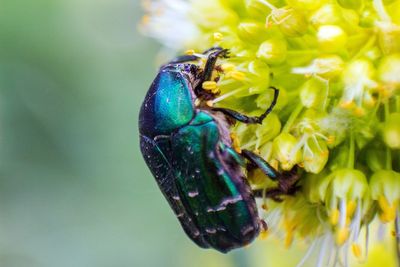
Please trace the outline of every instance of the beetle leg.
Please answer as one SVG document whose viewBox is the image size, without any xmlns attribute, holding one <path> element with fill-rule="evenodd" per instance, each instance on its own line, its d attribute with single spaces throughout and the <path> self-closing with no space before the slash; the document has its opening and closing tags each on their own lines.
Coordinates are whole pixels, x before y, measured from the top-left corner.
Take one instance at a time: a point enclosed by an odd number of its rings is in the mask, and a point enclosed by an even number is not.
<svg viewBox="0 0 400 267">
<path fill-rule="evenodd" d="M 254 167 L 258 168 L 272 180 L 277 181 L 278 183 L 277 187 L 267 189 L 264 194 L 262 189 L 253 191 L 254 196 L 259 197 L 264 197 L 271 198 L 276 201 L 280 201 L 281 200 L 279 196 L 284 195 L 292 195 L 300 188 L 297 184 L 299 176 L 298 176 L 296 167 L 290 171 L 281 173 L 277 171 L 267 162 L 263 158 L 251 151 L 247 150 L 242 150 L 241 155 L 246 158 L 249 162 L 250 168 Z"/>
<path fill-rule="evenodd" d="M 278 98 L 279 92 L 280 91 L 276 88 L 271 86 L 269 88 L 274 90 L 274 98 L 270 106 L 269 107 L 264 113 L 259 116 L 248 116 L 246 115 L 230 109 L 225 108 L 221 108 L 215 107 L 217 108 L 212 108 L 212 110 L 221 112 L 226 115 L 234 119 L 247 124 L 253 124 L 257 123 L 258 124 L 262 124 L 262 122 L 265 118 L 272 110 L 276 104 Z"/>
<path fill-rule="evenodd" d="M 227 49 L 223 49 L 218 47 L 217 46 L 216 51 L 211 52 L 208 56 L 204 69 L 203 73 L 202 71 L 201 83 L 207 81 L 210 81 L 212 76 L 212 72 L 214 71 L 216 62 L 217 62 L 218 58 L 222 57 L 227 58 L 229 53 L 229 50 Z M 201 88 L 201 84 L 199 85 Z"/>
<path fill-rule="evenodd" d="M 212 80 L 212 76 L 213 72 L 216 68 L 216 63 L 218 59 L 219 58 L 224 57 L 222 58 L 227 58 L 229 53 L 229 49 L 223 49 L 220 47 L 215 47 L 205 51 L 204 53 L 208 53 L 206 62 L 204 68 L 201 72 L 198 73 L 197 78 L 199 82 L 196 86 L 194 90 L 195 94 L 199 97 L 201 97 L 206 100 L 210 100 L 214 98 L 215 97 L 215 93 L 210 93 L 203 89 L 203 83 Z"/>
<path fill-rule="evenodd" d="M 248 150 L 243 149 L 241 153 L 241 155 L 245 157 L 252 165 L 258 168 L 265 174 L 273 180 L 275 181 L 279 180 L 280 174 L 267 162 L 261 157 L 253 152 Z"/>
<path fill-rule="evenodd" d="M 262 189 L 253 190 L 253 196 L 257 198 L 270 198 L 275 201 L 277 202 L 281 202 L 284 200 L 280 197 L 286 195 L 294 195 L 300 188 L 301 187 L 297 185 L 293 185 L 290 189 L 289 191 L 285 191 L 278 187 L 270 188 L 265 191 Z"/>
</svg>

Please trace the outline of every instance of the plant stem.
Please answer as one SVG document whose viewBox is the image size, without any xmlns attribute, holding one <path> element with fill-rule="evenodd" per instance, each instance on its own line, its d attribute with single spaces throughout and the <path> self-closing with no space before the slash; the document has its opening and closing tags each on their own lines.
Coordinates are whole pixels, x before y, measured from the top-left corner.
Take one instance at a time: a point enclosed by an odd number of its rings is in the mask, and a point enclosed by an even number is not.
<svg viewBox="0 0 400 267">
<path fill-rule="evenodd" d="M 352 130 L 350 132 L 350 143 L 348 159 L 347 167 L 351 169 L 355 168 L 354 167 L 355 157 L 355 147 L 354 134 Z"/>
<path fill-rule="evenodd" d="M 389 147 L 386 147 L 386 164 L 385 168 L 388 170 L 392 170 L 392 155 L 391 151 Z"/>
<path fill-rule="evenodd" d="M 289 132 L 292 125 L 302 110 L 303 108 L 302 102 L 301 104 L 300 102 L 292 112 L 283 129 L 282 128 L 282 133 L 287 133 Z"/>
<path fill-rule="evenodd" d="M 392 170 L 392 154 L 390 149 L 387 145 L 386 147 L 386 164 L 385 168 L 388 170 Z M 387 102 L 386 101 L 384 105 L 385 117 L 385 121 L 387 121 L 389 117 L 390 113 L 389 103 Z"/>
</svg>

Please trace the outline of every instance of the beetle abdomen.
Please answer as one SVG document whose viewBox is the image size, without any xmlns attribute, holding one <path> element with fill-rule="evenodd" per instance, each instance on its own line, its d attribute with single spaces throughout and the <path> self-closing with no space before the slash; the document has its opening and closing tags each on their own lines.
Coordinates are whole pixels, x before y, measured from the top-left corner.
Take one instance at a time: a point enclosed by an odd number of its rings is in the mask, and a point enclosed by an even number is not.
<svg viewBox="0 0 400 267">
<path fill-rule="evenodd" d="M 144 158 L 152 173 L 156 180 L 158 185 L 169 204 L 178 218 L 183 228 L 189 237 L 199 246 L 205 248 L 209 247 L 208 243 L 200 233 L 200 231 L 191 217 L 191 214 L 187 213 L 186 209 L 181 200 L 175 184 L 175 179 L 170 162 L 168 161 L 167 156 L 170 157 L 170 146 L 167 139 L 159 139 L 157 142 L 141 134 L 140 139 L 141 150 Z"/>
<path fill-rule="evenodd" d="M 182 128 L 171 137 L 171 162 L 174 173 L 176 186 L 183 204 L 210 245 L 219 251 L 226 252 L 232 249 L 243 246 L 251 242 L 259 234 L 259 220 L 255 202 L 249 186 L 245 180 L 241 167 L 231 155 L 232 151 L 223 151 L 227 148 L 220 140 L 217 124 L 213 120 L 202 125 L 189 125 Z"/>
</svg>

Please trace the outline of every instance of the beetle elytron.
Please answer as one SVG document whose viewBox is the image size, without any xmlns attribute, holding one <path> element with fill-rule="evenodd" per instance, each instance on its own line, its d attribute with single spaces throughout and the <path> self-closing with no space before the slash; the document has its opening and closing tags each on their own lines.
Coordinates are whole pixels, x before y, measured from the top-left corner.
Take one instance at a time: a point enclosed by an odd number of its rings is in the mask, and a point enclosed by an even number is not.
<svg viewBox="0 0 400 267">
<path fill-rule="evenodd" d="M 251 151 L 243 150 L 239 153 L 233 149 L 230 134 L 230 125 L 234 120 L 246 123 L 261 123 L 276 103 L 279 91 L 274 88 L 274 99 L 269 108 L 260 116 L 250 117 L 230 109 L 211 107 L 201 103 L 216 97 L 213 93 L 202 88 L 203 82 L 211 80 L 213 71 L 219 58 L 228 56 L 228 50 L 216 46 L 203 53 L 207 60 L 203 69 L 192 62 L 200 59 L 198 55 L 181 56 L 162 67 L 149 89 L 140 110 L 139 120 L 140 142 L 142 154 L 155 179 L 186 233 L 198 246 L 205 248 L 211 247 L 223 253 L 250 243 L 266 225 L 259 217 L 253 193 L 246 179 L 244 168 L 259 168 L 272 179 L 280 181 L 277 188 L 269 191 L 272 197 L 281 194 L 289 194 L 294 188 L 294 175 L 286 175 L 279 173 L 260 157 Z"/>
</svg>

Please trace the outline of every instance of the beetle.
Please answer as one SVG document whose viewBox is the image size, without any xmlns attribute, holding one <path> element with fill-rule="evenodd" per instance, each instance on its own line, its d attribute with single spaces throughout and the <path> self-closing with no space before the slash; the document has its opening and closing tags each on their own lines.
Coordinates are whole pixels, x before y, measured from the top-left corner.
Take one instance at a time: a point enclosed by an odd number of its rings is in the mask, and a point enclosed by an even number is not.
<svg viewBox="0 0 400 267">
<path fill-rule="evenodd" d="M 273 87 L 274 98 L 269 108 L 262 115 L 251 117 L 230 109 L 208 106 L 203 102 L 215 98 L 215 94 L 202 88 L 204 81 L 210 81 L 218 59 L 228 57 L 229 50 L 218 47 L 213 47 L 202 54 L 207 60 L 203 68 L 192 62 L 200 60 L 201 55 L 187 55 L 181 56 L 161 67 L 158 74 L 148 90 L 140 110 L 139 117 L 140 146 L 143 157 L 164 195 L 187 235 L 201 248 L 213 248 L 224 253 L 236 248 L 242 247 L 252 242 L 267 225 L 259 217 L 255 200 L 255 196 L 261 193 L 252 191 L 246 179 L 245 169 L 259 168 L 270 178 L 278 181 L 278 187 L 270 190 L 266 195 L 276 199 L 278 195 L 293 193 L 295 175 L 278 172 L 259 156 L 251 151 L 243 149 L 240 153 L 233 148 L 233 141 L 230 134 L 231 123 L 237 121 L 245 123 L 261 123 L 277 102 L 279 90 Z"/>
</svg>

